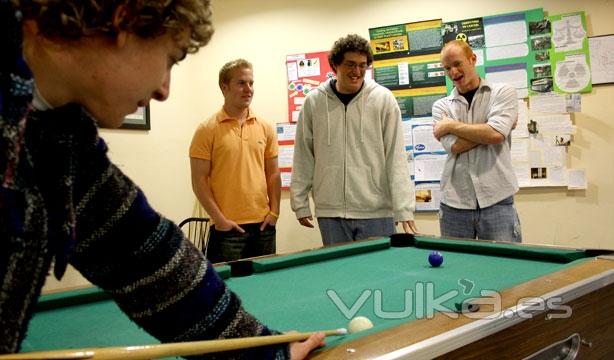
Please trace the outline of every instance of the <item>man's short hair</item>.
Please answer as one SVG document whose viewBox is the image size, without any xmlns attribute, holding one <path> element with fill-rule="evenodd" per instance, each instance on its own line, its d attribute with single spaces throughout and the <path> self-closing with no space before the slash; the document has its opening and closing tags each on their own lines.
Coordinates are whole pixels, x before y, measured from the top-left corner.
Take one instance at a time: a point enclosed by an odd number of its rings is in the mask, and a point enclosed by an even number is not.
<svg viewBox="0 0 614 360">
<path fill-rule="evenodd" d="M 445 44 L 441 51 L 442 56 L 447 49 L 448 49 L 452 47 L 456 47 L 460 49 L 468 59 L 474 54 L 472 49 L 468 43 L 462 40 L 453 40 Z"/>
<path fill-rule="evenodd" d="M 219 76 L 218 83 L 221 89 L 222 84 L 228 84 L 230 81 L 232 72 L 236 69 L 242 69 L 244 68 L 253 69 L 252 64 L 248 61 L 244 59 L 237 59 L 228 62 L 222 66 L 219 72 Z"/>
<path fill-rule="evenodd" d="M 333 68 L 335 68 L 343 62 L 345 53 L 350 52 L 355 52 L 363 54 L 367 56 L 367 65 L 371 65 L 373 61 L 373 54 L 369 43 L 367 40 L 356 34 L 351 34 L 337 40 L 334 44 L 328 56 L 329 65 Z"/>
</svg>

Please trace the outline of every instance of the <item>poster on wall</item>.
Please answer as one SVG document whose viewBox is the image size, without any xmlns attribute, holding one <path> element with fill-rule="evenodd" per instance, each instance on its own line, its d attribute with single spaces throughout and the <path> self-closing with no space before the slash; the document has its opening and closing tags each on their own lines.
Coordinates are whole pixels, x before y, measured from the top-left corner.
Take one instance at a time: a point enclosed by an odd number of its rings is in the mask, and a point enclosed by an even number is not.
<svg viewBox="0 0 614 360">
<path fill-rule="evenodd" d="M 383 26 L 369 29 L 369 33 L 370 43 L 375 61 L 388 59 L 403 58 L 428 54 L 438 54 L 442 46 L 441 31 L 442 19 L 435 19 L 424 21 L 401 24 Z"/>
<path fill-rule="evenodd" d="M 406 29 L 409 45 L 410 56 L 415 56 L 429 54 L 439 54 L 443 45 L 441 35 L 442 20 L 439 19 L 416 22 L 406 24 Z"/>
<path fill-rule="evenodd" d="M 443 45 L 453 40 L 459 40 L 467 42 L 472 49 L 480 49 L 485 47 L 483 20 L 481 17 L 479 18 L 475 18 L 443 23 L 442 29 Z"/>
<path fill-rule="evenodd" d="M 328 62 L 328 52 L 318 52 L 289 55 L 286 58 L 286 63 L 288 83 L 287 82 L 288 105 L 288 122 L 297 122 L 299 113 L 306 96 L 311 90 L 316 88 L 328 79 L 334 78 L 334 74 Z"/>
<path fill-rule="evenodd" d="M 575 12 L 566 14 L 550 16 L 548 18 L 552 25 L 550 56 L 552 62 L 553 90 L 560 93 L 586 93 L 592 91 L 589 49 L 589 44 L 586 29 L 586 22 L 584 12 Z"/>
<path fill-rule="evenodd" d="M 392 90 L 437 86 L 445 84 L 445 74 L 441 65 L 439 54 L 442 46 L 441 31 L 442 20 L 438 19 L 397 25 L 391 25 L 369 29 L 370 43 L 374 55 L 373 70 L 373 75 L 376 82 Z"/>
<path fill-rule="evenodd" d="M 590 37 L 589 40 L 590 62 L 591 65 L 592 85 L 601 84 L 614 84 L 614 34 L 604 35 Z"/>
<path fill-rule="evenodd" d="M 548 42 L 544 40 L 549 36 L 547 32 L 547 21 L 544 21 L 544 9 L 538 8 L 524 11 L 484 17 L 485 44 L 484 63 L 484 70 L 485 78 L 492 82 L 508 83 L 516 88 L 519 98 L 526 98 L 532 91 L 532 85 L 536 79 L 547 78 L 550 62 L 549 57 L 542 55 L 548 51 Z"/>
<path fill-rule="evenodd" d="M 370 43 L 375 60 L 395 58 L 405 57 L 409 56 L 409 44 L 405 28 L 405 24 L 398 24 L 369 29 Z"/>
<path fill-rule="evenodd" d="M 548 21 L 544 21 L 544 13 L 542 8 L 448 22 L 444 23 L 442 29 L 442 37 L 444 43 L 454 40 L 466 41 L 472 48 L 477 58 L 476 68 L 480 76 L 493 83 L 507 83 L 515 87 L 519 98 L 526 98 L 531 92 L 531 84 L 535 81 L 535 88 L 546 89 L 541 83 L 552 83 L 550 75 L 549 40 L 550 39 Z M 453 87 L 452 82 L 446 78 L 446 85 L 449 93 Z"/>
<path fill-rule="evenodd" d="M 278 123 L 276 127 L 278 146 L 278 165 L 282 180 L 282 189 L 289 190 L 293 160 L 296 131 L 297 123 Z"/>
<path fill-rule="evenodd" d="M 436 54 L 411 57 L 376 61 L 373 64 L 373 72 L 375 81 L 379 84 L 386 87 L 391 90 L 412 88 L 437 86 L 445 84 L 445 73 L 442 67 L 439 55 Z"/>
<path fill-rule="evenodd" d="M 419 88 L 414 89 L 392 90 L 400 109 L 402 118 L 404 119 L 423 116 L 430 116 L 432 113 L 432 105 L 438 100 L 446 96 L 446 86 L 437 86 L 439 87 Z"/>
</svg>

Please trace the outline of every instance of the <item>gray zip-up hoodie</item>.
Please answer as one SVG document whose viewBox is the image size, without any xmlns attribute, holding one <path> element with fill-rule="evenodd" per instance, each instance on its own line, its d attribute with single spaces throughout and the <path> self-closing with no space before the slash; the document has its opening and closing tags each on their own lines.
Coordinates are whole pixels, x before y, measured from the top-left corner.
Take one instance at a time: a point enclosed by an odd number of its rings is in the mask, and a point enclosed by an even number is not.
<svg viewBox="0 0 614 360">
<path fill-rule="evenodd" d="M 307 194 L 312 191 L 316 217 L 335 217 L 359 219 L 393 217 L 395 221 L 413 220 L 415 207 L 415 190 L 410 178 L 404 145 L 400 111 L 395 98 L 389 90 L 372 81 L 365 81 L 361 90 L 346 107 L 336 96 L 329 80 L 307 96 L 300 113 L 295 142 L 291 188 L 291 206 L 298 219 L 312 215 Z"/>
</svg>

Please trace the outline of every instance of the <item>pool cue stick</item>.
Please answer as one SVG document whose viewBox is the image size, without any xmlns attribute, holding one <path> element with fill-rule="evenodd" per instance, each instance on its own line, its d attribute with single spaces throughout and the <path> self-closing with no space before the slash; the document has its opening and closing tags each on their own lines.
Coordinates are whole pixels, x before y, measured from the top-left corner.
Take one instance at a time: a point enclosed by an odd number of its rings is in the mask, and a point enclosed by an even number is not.
<svg viewBox="0 0 614 360">
<path fill-rule="evenodd" d="M 238 338 L 218 340 L 210 340 L 135 346 L 90 348 L 63 350 L 57 350 L 0 355 L 0 360 L 40 360 L 44 359 L 59 360 L 75 359 L 136 360 L 178 356 L 187 356 L 264 346 L 287 343 L 305 340 L 317 332 L 297 333 L 299 332 L 278 335 Z M 327 336 L 347 335 L 347 329 L 340 329 L 320 331 Z"/>
</svg>

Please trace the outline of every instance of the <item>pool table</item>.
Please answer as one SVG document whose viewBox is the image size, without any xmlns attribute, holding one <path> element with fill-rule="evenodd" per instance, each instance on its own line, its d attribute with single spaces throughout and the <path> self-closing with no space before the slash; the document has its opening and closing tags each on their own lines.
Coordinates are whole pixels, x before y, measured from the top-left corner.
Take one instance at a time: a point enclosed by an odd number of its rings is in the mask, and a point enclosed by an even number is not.
<svg viewBox="0 0 614 360">
<path fill-rule="evenodd" d="M 540 359 L 574 353 L 583 358 L 614 358 L 614 257 L 606 251 L 417 236 L 394 235 L 390 238 L 377 239 L 283 255 L 250 259 L 221 265 L 216 268 L 230 287 L 242 297 L 245 308 L 274 329 L 308 331 L 347 327 L 350 317 L 365 316 L 372 320 L 374 328 L 353 334 L 327 338 L 327 346 L 312 354 L 313 359 L 347 359 L 520 358 Z M 22 346 L 22 351 L 108 346 L 124 346 L 157 343 L 154 339 L 132 324 L 106 296 L 95 288 L 44 295 Z M 427 260 L 431 251 L 439 251 L 445 257 L 442 266 L 432 267 Z"/>
</svg>

